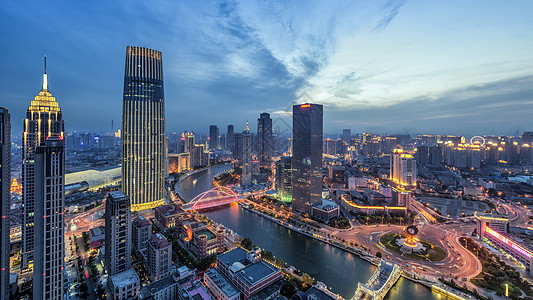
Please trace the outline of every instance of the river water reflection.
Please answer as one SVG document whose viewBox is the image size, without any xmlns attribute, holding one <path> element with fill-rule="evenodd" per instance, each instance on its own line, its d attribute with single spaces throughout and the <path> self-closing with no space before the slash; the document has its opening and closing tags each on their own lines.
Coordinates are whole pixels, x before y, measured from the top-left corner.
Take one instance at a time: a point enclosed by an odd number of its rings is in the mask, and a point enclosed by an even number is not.
<svg viewBox="0 0 533 300">
<path fill-rule="evenodd" d="M 359 281 L 365 283 L 375 270 L 375 266 L 349 253 L 290 230 L 233 204 L 222 208 L 205 212 L 204 214 L 214 221 L 227 227 L 244 237 L 248 237 L 261 248 L 271 250 L 276 257 L 280 257 L 285 261 L 318 280 L 324 282 L 334 292 L 339 294 L 346 299 L 351 299 Z M 180 192 L 185 201 L 189 201 L 200 193 L 210 189 L 212 180 L 215 175 L 229 166 L 220 166 L 194 174 L 183 180 L 180 185 Z M 407 300 L 440 299 L 437 295 L 432 293 L 429 288 L 401 278 L 391 290 L 385 299 L 403 299 Z"/>
</svg>

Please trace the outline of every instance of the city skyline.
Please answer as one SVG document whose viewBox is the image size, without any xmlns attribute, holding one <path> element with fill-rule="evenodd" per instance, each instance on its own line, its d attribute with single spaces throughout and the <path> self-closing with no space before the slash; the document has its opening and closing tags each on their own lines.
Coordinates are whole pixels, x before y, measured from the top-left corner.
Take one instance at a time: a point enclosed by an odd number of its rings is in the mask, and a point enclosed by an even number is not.
<svg viewBox="0 0 533 300">
<path fill-rule="evenodd" d="M 4 28 L 11 28 L 5 34 L 6 47 L 0 49 L 4 62 L 2 97 L 14 120 L 22 119 L 24 108 L 41 74 L 41 58 L 46 54 L 50 57 L 49 72 L 53 74 L 50 84 L 68 115 L 69 130 L 109 131 L 112 119 L 119 129 L 123 47 L 132 44 L 159 49 L 166 55 L 167 127 L 171 132 L 189 129 L 206 131 L 208 123 L 224 126 L 254 119 L 262 112 L 270 113 L 274 122 L 282 120 L 290 124 L 290 108 L 293 103 L 322 103 L 325 108 L 324 121 L 326 133 L 340 132 L 342 128 L 351 128 L 354 132 L 391 133 L 429 133 L 474 135 L 481 134 L 518 134 L 530 128 L 528 113 L 533 107 L 531 100 L 533 65 L 529 51 L 532 42 L 525 38 L 533 27 L 533 22 L 526 14 L 530 2 L 499 3 L 418 4 L 406 1 L 386 1 L 378 3 L 343 2 L 327 7 L 319 2 L 307 3 L 302 7 L 289 3 L 268 4 L 221 2 L 203 6 L 189 3 L 150 5 L 141 4 L 71 5 L 32 5 L 21 11 L 15 3 L 2 7 Z M 13 135 L 22 131 L 20 122 L 13 122 Z M 189 113 L 180 115 L 180 109 L 193 103 Z M 93 123 L 92 113 L 101 115 L 101 122 Z M 99 108 L 103 105 L 110 107 L 103 112 Z"/>
</svg>

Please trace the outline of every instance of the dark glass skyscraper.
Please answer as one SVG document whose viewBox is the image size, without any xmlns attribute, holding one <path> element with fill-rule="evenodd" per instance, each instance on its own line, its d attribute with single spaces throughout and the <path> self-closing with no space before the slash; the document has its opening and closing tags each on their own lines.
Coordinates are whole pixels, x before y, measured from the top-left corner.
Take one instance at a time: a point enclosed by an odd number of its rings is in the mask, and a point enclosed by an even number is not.
<svg viewBox="0 0 533 300">
<path fill-rule="evenodd" d="M 219 130 L 218 126 L 214 125 L 210 125 L 209 132 L 209 149 L 215 149 L 219 147 Z"/>
<path fill-rule="evenodd" d="M 226 143 L 226 148 L 233 152 L 234 152 L 234 127 L 233 125 L 229 125 L 227 126 Z"/>
<path fill-rule="evenodd" d="M 260 163 L 261 165 L 265 166 L 270 164 L 272 159 L 273 153 L 272 123 L 272 119 L 270 118 L 270 114 L 266 113 L 261 113 L 260 117 L 257 121 L 257 125 L 258 143 L 258 151 Z"/>
<path fill-rule="evenodd" d="M 0 220 L 0 299 L 10 299 L 10 290 L 9 286 L 10 280 L 10 194 L 11 172 L 11 136 L 10 115 L 5 107 L 0 107 L 0 192 L 0 208 L 2 217 Z"/>
<path fill-rule="evenodd" d="M 165 139 L 165 115 L 162 57 L 161 51 L 140 47 L 128 46 L 126 53 L 124 84 L 122 127 L 122 190 L 130 198 L 132 210 L 141 210 L 155 207 L 164 203 L 164 187 L 166 154 Z"/>
<path fill-rule="evenodd" d="M 131 234 L 132 230 L 131 209 L 129 198 L 123 193 L 118 191 L 114 191 L 109 193 L 106 200 L 105 217 L 105 249 L 104 264 L 109 276 L 128 270 L 131 266 L 131 244 L 132 238 Z"/>
<path fill-rule="evenodd" d="M 323 106 L 316 104 L 309 104 L 293 105 L 293 130 L 292 171 L 292 203 L 293 209 L 310 214 L 312 205 L 320 204 L 322 200 L 322 157 L 323 147 L 322 143 L 323 133 Z"/>
<path fill-rule="evenodd" d="M 36 149 L 35 160 L 35 223 L 34 228 L 35 232 L 33 286 L 33 299 L 49 299 L 62 300 L 64 296 L 64 267 L 65 262 L 64 229 L 65 225 L 64 218 L 65 159 L 65 144 L 63 138 L 58 135 L 51 135 Z"/>
<path fill-rule="evenodd" d="M 35 233 L 34 229 L 35 199 L 35 172 L 34 168 L 35 160 L 35 152 L 37 147 L 44 143 L 47 138 L 53 135 L 59 135 L 62 139 L 64 136 L 64 124 L 62 118 L 62 112 L 57 102 L 48 89 L 48 84 L 46 70 L 46 57 L 42 88 L 37 96 L 35 96 L 26 112 L 26 117 L 23 124 L 22 151 L 22 175 L 23 197 L 22 234 L 22 269 L 32 268 Z"/>
</svg>

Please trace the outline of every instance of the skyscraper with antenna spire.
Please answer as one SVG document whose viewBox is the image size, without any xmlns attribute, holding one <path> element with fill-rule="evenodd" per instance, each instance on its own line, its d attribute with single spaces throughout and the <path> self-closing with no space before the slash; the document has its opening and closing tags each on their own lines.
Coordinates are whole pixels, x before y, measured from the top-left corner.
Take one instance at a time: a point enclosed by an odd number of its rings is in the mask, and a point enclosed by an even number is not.
<svg viewBox="0 0 533 300">
<path fill-rule="evenodd" d="M 22 228 L 22 269 L 33 269 L 33 256 L 35 233 L 34 225 L 35 203 L 35 153 L 38 146 L 45 143 L 46 139 L 51 136 L 59 136 L 64 139 L 64 125 L 62 117 L 62 113 L 58 103 L 49 91 L 45 55 L 44 62 L 44 69 L 42 87 L 38 94 L 31 102 L 26 112 L 26 117 L 23 123 L 22 150 L 22 177 L 23 193 L 22 197 L 23 201 Z"/>
<path fill-rule="evenodd" d="M 251 185 L 252 181 L 251 177 L 252 161 L 252 138 L 251 133 L 249 129 L 248 121 L 247 120 L 246 129 L 242 133 L 242 148 L 243 146 L 242 153 L 242 173 L 240 183 L 242 185 Z"/>
</svg>

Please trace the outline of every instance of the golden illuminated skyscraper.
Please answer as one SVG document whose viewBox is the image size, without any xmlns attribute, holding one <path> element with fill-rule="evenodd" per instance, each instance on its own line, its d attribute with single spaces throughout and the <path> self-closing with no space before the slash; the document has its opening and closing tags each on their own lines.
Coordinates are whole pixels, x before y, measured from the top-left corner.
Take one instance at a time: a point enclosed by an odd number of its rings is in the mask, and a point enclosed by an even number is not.
<svg viewBox="0 0 533 300">
<path fill-rule="evenodd" d="M 36 233 L 34 229 L 35 199 L 35 152 L 37 147 L 44 143 L 47 138 L 51 136 L 57 136 L 64 137 L 64 124 L 62 118 L 62 112 L 57 102 L 48 89 L 48 83 L 46 71 L 46 56 L 42 88 L 37 96 L 34 97 L 26 113 L 26 117 L 23 124 L 23 130 L 22 169 L 23 203 L 22 226 L 22 269 L 32 268 L 33 264 L 33 259 L 34 241 Z"/>
<path fill-rule="evenodd" d="M 391 155 L 390 166 L 390 179 L 402 186 L 409 187 L 416 187 L 416 182 L 417 176 L 416 161 L 411 154 L 404 153 L 402 149 L 395 149 Z"/>
<path fill-rule="evenodd" d="M 124 84 L 122 125 L 122 191 L 130 198 L 132 210 L 141 210 L 155 207 L 164 203 L 165 160 L 166 156 L 165 139 L 165 121 L 162 55 L 160 51 L 140 47 L 128 46 L 126 53 Z"/>
</svg>

